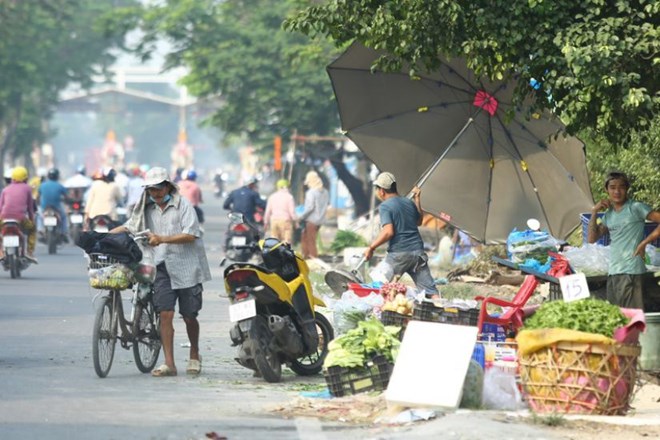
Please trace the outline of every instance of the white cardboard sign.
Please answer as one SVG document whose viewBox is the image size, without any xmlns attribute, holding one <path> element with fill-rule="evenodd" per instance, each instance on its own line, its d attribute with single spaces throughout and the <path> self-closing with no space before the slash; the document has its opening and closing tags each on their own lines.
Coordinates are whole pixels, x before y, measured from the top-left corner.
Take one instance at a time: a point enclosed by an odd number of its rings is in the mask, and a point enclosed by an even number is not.
<svg viewBox="0 0 660 440">
<path fill-rule="evenodd" d="M 463 385 L 478 333 L 477 327 L 445 324 L 419 321 L 409 321 L 385 395 L 388 404 L 409 407 L 425 406 L 456 409 L 460 403 Z"/>
<path fill-rule="evenodd" d="M 559 279 L 560 285 L 564 301 L 567 302 L 575 301 L 581 299 L 588 298 L 590 294 L 585 275 L 581 273 L 562 276 Z"/>
</svg>

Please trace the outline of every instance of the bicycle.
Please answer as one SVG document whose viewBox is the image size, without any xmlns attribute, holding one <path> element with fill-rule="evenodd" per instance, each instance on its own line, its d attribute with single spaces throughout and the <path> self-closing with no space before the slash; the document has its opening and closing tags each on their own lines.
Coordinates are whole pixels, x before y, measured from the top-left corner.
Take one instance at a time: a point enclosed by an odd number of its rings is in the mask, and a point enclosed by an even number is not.
<svg viewBox="0 0 660 440">
<path fill-rule="evenodd" d="M 159 316 L 155 309 L 152 301 L 153 293 L 153 283 L 136 281 L 120 276 L 118 285 L 116 276 L 113 283 L 99 283 L 93 287 L 107 290 L 108 294 L 103 296 L 96 310 L 93 333 L 93 361 L 96 374 L 101 378 L 106 377 L 110 371 L 114 357 L 115 347 L 118 340 L 124 349 L 132 349 L 137 368 L 144 373 L 149 373 L 155 366 L 161 349 Z M 127 267 L 120 264 L 114 257 L 104 254 L 91 253 L 89 257 L 89 268 L 93 270 L 118 271 L 126 276 Z M 121 292 L 130 286 L 132 287 L 132 308 L 129 318 L 125 316 Z"/>
</svg>

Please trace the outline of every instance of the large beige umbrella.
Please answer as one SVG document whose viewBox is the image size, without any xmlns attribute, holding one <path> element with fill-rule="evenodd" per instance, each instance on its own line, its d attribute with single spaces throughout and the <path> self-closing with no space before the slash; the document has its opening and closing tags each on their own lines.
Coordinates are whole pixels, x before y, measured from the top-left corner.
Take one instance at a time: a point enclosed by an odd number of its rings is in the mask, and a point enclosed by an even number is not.
<svg viewBox="0 0 660 440">
<path fill-rule="evenodd" d="M 461 229 L 482 242 L 504 242 L 513 227 L 523 228 L 527 219 L 536 218 L 554 237 L 565 238 L 580 223 L 579 214 L 588 211 L 593 204 L 585 161 L 584 145 L 578 138 L 563 136 L 564 126 L 553 115 L 533 113 L 528 105 L 516 107 L 511 103 L 516 81 L 489 82 L 475 76 L 462 59 L 443 62 L 440 68 L 430 73 L 419 73 L 412 79 L 406 69 L 396 73 L 371 72 L 373 61 L 383 54 L 355 43 L 327 68 L 337 100 L 343 130 L 380 170 L 395 173 L 399 193 L 405 194 L 416 184 L 422 187 L 423 209 Z"/>
</svg>

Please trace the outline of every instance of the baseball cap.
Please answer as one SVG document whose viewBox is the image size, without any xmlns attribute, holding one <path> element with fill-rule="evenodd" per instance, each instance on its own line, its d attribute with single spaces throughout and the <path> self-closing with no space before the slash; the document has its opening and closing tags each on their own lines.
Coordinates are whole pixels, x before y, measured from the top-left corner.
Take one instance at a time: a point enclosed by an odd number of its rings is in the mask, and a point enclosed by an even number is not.
<svg viewBox="0 0 660 440">
<path fill-rule="evenodd" d="M 373 185 L 387 190 L 391 189 L 392 184 L 396 183 L 395 177 L 392 173 L 388 172 L 381 172 L 373 182 Z"/>
</svg>

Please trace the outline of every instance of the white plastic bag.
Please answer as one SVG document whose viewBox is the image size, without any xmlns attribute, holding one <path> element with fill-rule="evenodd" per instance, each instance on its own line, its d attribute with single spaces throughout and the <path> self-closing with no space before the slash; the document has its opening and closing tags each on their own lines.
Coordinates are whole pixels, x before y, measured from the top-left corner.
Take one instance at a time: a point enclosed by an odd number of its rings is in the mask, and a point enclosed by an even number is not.
<svg viewBox="0 0 660 440">
<path fill-rule="evenodd" d="M 366 319 L 367 316 L 373 313 L 374 309 L 380 309 L 384 303 L 384 298 L 380 295 L 372 292 L 367 297 L 361 297 L 355 294 L 351 289 L 343 293 L 341 299 L 334 302 L 331 306 L 333 313 L 335 333 L 338 335 L 342 334 L 353 328 L 357 327 L 357 322 Z"/>
<path fill-rule="evenodd" d="M 577 272 L 583 273 L 588 276 L 608 274 L 610 249 L 609 246 L 603 246 L 599 244 L 584 244 L 582 247 L 569 249 L 562 253 L 569 261 L 572 268 Z"/>
<path fill-rule="evenodd" d="M 369 273 L 369 274 L 373 282 L 387 283 L 393 278 L 394 274 L 392 266 L 385 261 L 387 260 L 381 260 Z"/>
<path fill-rule="evenodd" d="M 134 274 L 136 279 L 140 282 L 149 284 L 155 282 L 156 272 L 156 268 L 154 256 L 154 248 L 141 240 L 136 241 L 142 252 L 142 259 L 138 264 Z"/>
<path fill-rule="evenodd" d="M 516 410 L 524 407 L 521 394 L 516 383 L 515 373 L 510 371 L 506 371 L 496 367 L 486 368 L 483 381 L 483 406 L 489 409 L 504 410 Z"/>
</svg>

